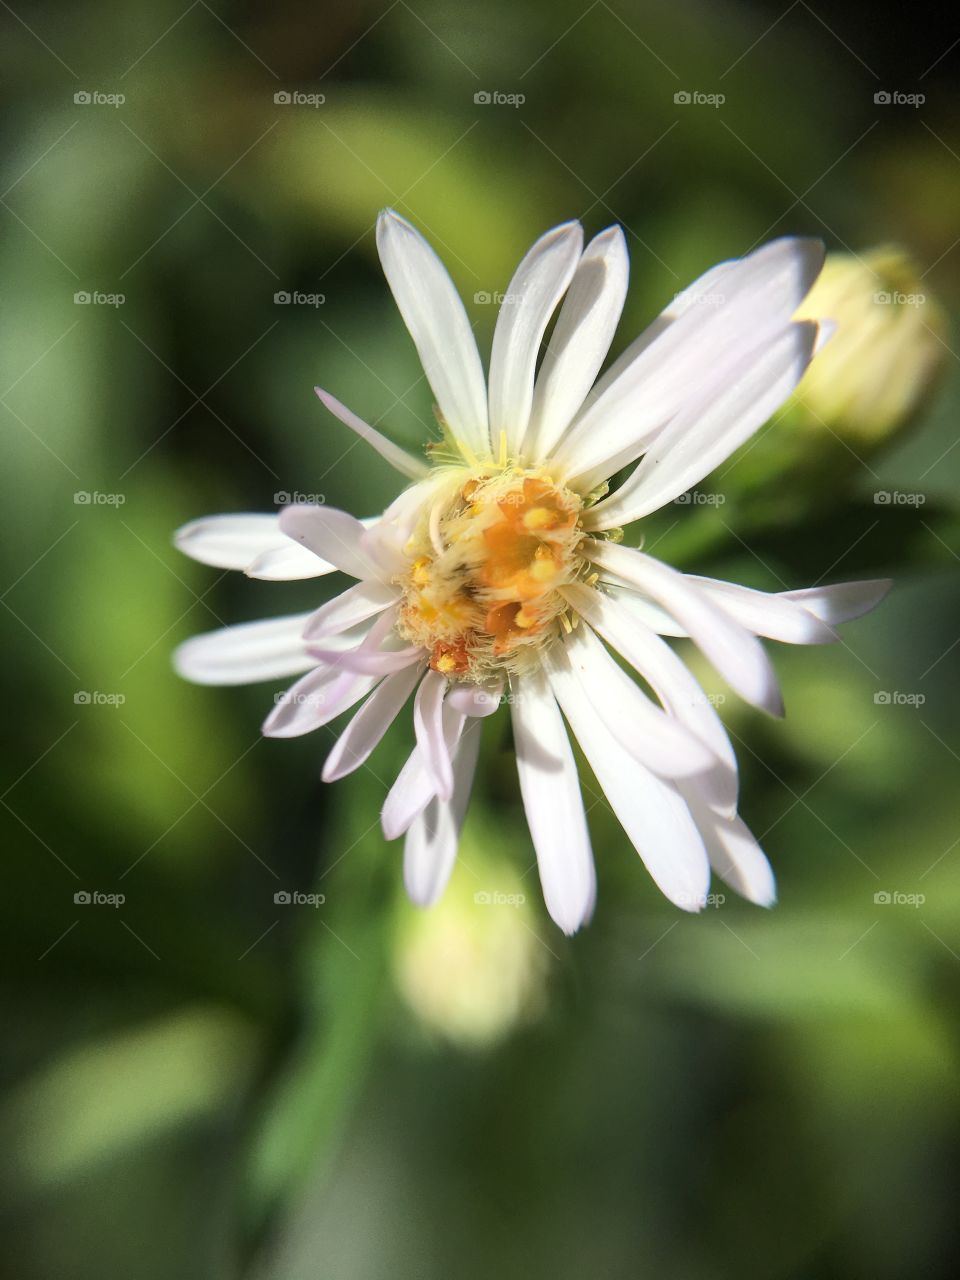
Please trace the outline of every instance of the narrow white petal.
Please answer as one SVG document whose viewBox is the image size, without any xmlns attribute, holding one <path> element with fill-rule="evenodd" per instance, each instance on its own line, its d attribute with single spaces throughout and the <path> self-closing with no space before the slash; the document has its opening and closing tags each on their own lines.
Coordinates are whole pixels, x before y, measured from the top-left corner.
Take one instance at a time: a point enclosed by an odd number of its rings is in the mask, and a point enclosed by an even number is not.
<svg viewBox="0 0 960 1280">
<path fill-rule="evenodd" d="M 575 760 L 554 696 L 542 671 L 517 678 L 511 708 L 517 765 L 525 812 L 536 854 L 545 903 L 552 918 L 567 935 L 574 933 L 592 914 L 596 894 L 595 871 Z"/>
<path fill-rule="evenodd" d="M 448 682 L 445 677 L 431 670 L 427 672 L 420 683 L 414 705 L 413 719 L 416 741 L 433 781 L 435 791 L 439 799 L 445 801 L 451 798 L 453 783 L 453 775 L 451 754 L 447 746 L 443 730 L 443 704 Z"/>
<path fill-rule="evenodd" d="M 576 420 L 557 452 L 557 463 L 568 469 L 568 480 L 586 491 L 633 459 L 682 407 L 728 385 L 741 354 L 763 342 L 768 334 L 784 327 L 818 274 L 824 258 L 821 242 L 786 239 L 772 242 L 737 262 L 722 265 L 705 293 L 698 282 L 676 301 L 669 321 L 657 320 L 654 340 L 639 342 L 640 351 Z"/>
<path fill-rule="evenodd" d="M 718 811 L 729 815 L 736 811 L 738 788 L 737 763 L 729 738 L 715 709 L 691 673 L 668 645 L 617 600 L 580 583 L 564 588 L 563 593 L 571 605 L 650 685 L 667 710 L 710 747 L 717 759 L 716 768 L 698 778 L 698 784 Z"/>
<path fill-rule="evenodd" d="M 391 840 L 406 832 L 412 822 L 436 796 L 434 781 L 419 747 L 415 747 L 387 795 L 381 814 L 381 825 L 386 839 Z M 445 745 L 449 755 L 455 759 L 457 749 L 467 718 L 444 702 L 443 711 L 443 729 Z"/>
<path fill-rule="evenodd" d="M 602 574 L 601 578 L 605 585 L 607 595 L 633 614 L 645 625 L 662 636 L 668 636 L 676 638 L 686 638 L 688 634 L 685 628 L 681 625 L 657 603 L 624 582 L 615 574 Z"/>
<path fill-rule="evenodd" d="M 287 536 L 349 575 L 359 579 L 379 579 L 382 575 L 380 569 L 364 550 L 362 541 L 365 530 L 363 524 L 348 513 L 324 506 L 303 504 L 287 506 L 280 514 L 280 527 Z"/>
<path fill-rule="evenodd" d="M 421 235 L 393 210 L 385 210 L 378 219 L 377 244 L 385 276 L 419 354 L 420 360 L 441 412 L 454 436 L 478 458 L 488 457 L 490 452 L 486 391 L 483 370 L 473 332 L 459 296 L 443 264 Z"/>
<path fill-rule="evenodd" d="M 755 635 L 793 644 L 820 644 L 834 642 L 839 638 L 834 630 L 799 602 L 778 594 L 763 592 L 720 580 L 687 574 L 687 581 L 696 583 L 705 594 Z"/>
<path fill-rule="evenodd" d="M 324 389 L 316 386 L 315 391 L 320 400 L 329 411 L 367 443 L 400 473 L 412 479 L 420 479 L 428 473 L 429 467 L 425 460 L 416 458 L 405 450 L 388 439 L 373 427 L 365 422 Z"/>
<path fill-rule="evenodd" d="M 774 874 L 766 856 L 747 826 L 739 817 L 725 819 L 712 812 L 697 794 L 695 788 L 688 788 L 681 785 L 681 790 L 699 827 L 712 868 L 733 889 L 747 900 L 766 907 L 774 905 L 776 898 L 776 887 Z"/>
<path fill-rule="evenodd" d="M 315 667 L 317 660 L 308 654 L 303 638 L 303 632 L 311 614 L 298 614 L 231 626 L 190 638 L 176 649 L 173 658 L 175 668 L 182 677 L 197 683 L 212 685 L 239 685 L 294 675 Z"/>
<path fill-rule="evenodd" d="M 629 272 L 629 258 L 622 230 L 615 225 L 593 239 L 582 255 L 550 340 L 537 380 L 530 422 L 523 448 L 525 456 L 538 460 L 546 458 L 582 405 L 608 353 L 625 302 Z"/>
<path fill-rule="evenodd" d="M 743 357 L 728 380 L 704 397 L 692 399 L 654 439 L 639 465 L 619 490 L 590 509 L 590 527 L 601 529 L 629 523 L 664 506 L 713 471 L 774 414 L 798 384 L 812 357 L 817 331 L 816 323 L 804 322 L 790 325 Z"/>
<path fill-rule="evenodd" d="M 409 697 L 420 675 L 419 668 L 413 666 L 386 677 L 368 697 L 361 708 L 353 717 L 329 753 L 322 770 L 322 779 L 329 783 L 346 776 L 365 763 L 383 737 Z"/>
<path fill-rule="evenodd" d="M 654 703 L 613 659 L 588 625 L 584 623 L 564 639 L 563 647 L 568 669 L 581 683 L 586 697 L 590 699 L 607 728 L 623 749 L 639 762 L 663 777 L 687 777 L 707 771 L 715 764 L 715 756 L 701 739 Z"/>
<path fill-rule="evenodd" d="M 175 532 L 173 540 L 178 549 L 193 559 L 210 566 L 227 569 L 244 569 L 259 556 L 288 544 L 288 540 L 280 529 L 278 516 L 274 513 L 256 514 L 221 514 L 194 520 L 184 525 Z M 329 567 L 318 571 L 329 572 Z"/>
<path fill-rule="evenodd" d="M 326 575 L 336 571 L 335 566 L 317 556 L 305 546 L 292 541 L 289 537 L 283 535 L 283 543 L 262 553 L 244 567 L 244 573 L 250 578 L 268 581 L 289 581 L 304 580 Z"/>
<path fill-rule="evenodd" d="M 309 673 L 284 693 L 261 727 L 264 736 L 282 738 L 299 736 L 321 727 L 347 710 L 373 689 L 380 677 L 368 675 L 359 675 L 324 665 Z"/>
<path fill-rule="evenodd" d="M 614 736 L 609 732 L 581 684 L 562 664 L 555 653 L 548 652 L 545 661 L 554 693 L 610 805 L 659 888 L 673 903 L 690 912 L 703 907 L 709 883 L 709 864 L 699 832 L 686 805 L 673 784 L 659 779 L 635 761 L 626 762 Z"/>
<path fill-rule="evenodd" d="M 579 223 L 569 222 L 555 228 L 540 238 L 523 258 L 510 283 L 499 313 L 492 346 L 489 381 L 490 433 L 494 454 L 499 456 L 501 434 L 505 437 L 507 457 L 516 457 L 523 440 L 533 399 L 535 373 L 541 342 L 548 322 L 573 277 L 582 248 L 583 233 Z"/>
<path fill-rule="evenodd" d="M 454 778 L 453 794 L 450 801 L 432 800 L 413 821 L 407 832 L 404 851 L 404 881 L 408 895 L 415 904 L 422 907 L 431 906 L 438 900 L 446 886 L 455 861 L 461 831 L 471 791 L 478 755 L 481 733 L 479 722 L 473 719 L 464 731 L 453 762 Z"/>
<path fill-rule="evenodd" d="M 306 641 L 319 642 L 340 634 L 380 613 L 399 599 L 400 590 L 392 585 L 366 581 L 357 583 L 322 606 L 311 615 L 303 634 Z"/>
<path fill-rule="evenodd" d="M 885 598 L 892 585 L 891 579 L 880 579 L 820 586 L 782 593 L 782 598 L 794 601 L 829 625 L 834 625 L 853 620 L 872 610 Z"/>
<path fill-rule="evenodd" d="M 714 603 L 700 587 L 682 574 L 659 561 L 633 548 L 593 541 L 585 544 L 584 550 L 589 559 L 632 583 L 659 603 L 687 629 L 691 638 L 729 684 L 747 701 L 774 714 L 783 714 L 782 700 L 774 671 L 760 642 L 727 612 Z"/>
</svg>

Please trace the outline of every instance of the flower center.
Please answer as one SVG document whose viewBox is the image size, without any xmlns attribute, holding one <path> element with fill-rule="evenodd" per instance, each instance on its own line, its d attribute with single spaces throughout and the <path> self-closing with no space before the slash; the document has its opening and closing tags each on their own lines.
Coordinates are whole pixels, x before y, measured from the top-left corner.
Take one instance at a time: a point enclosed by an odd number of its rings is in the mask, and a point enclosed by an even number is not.
<svg viewBox="0 0 960 1280">
<path fill-rule="evenodd" d="M 539 647 L 555 638 L 567 607 L 559 588 L 577 578 L 584 563 L 576 552 L 583 534 L 580 522 L 582 499 L 538 470 L 507 469 L 494 472 L 457 467 L 431 504 L 406 548 L 413 564 L 399 582 L 405 592 L 397 626 L 406 639 L 429 650 L 431 669 L 454 678 L 482 681 L 502 670 L 520 670 L 534 660 Z"/>
</svg>

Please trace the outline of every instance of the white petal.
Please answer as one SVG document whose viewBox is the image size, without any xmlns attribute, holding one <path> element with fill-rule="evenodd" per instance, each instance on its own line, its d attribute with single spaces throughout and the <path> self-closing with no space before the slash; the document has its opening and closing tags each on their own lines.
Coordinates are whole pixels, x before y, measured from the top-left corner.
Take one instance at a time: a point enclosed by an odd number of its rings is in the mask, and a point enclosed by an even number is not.
<svg viewBox="0 0 960 1280">
<path fill-rule="evenodd" d="M 595 872 L 575 760 L 556 702 L 542 671 L 517 678 L 511 707 L 517 765 L 525 812 L 536 854 L 545 903 L 552 918 L 567 935 L 574 933 L 592 914 L 596 891 Z"/>
<path fill-rule="evenodd" d="M 591 509 L 589 523 L 592 528 L 609 528 L 630 522 L 661 508 L 714 470 L 772 416 L 797 385 L 811 360 L 817 332 L 816 323 L 793 323 L 743 358 L 728 380 L 704 398 L 692 400 L 655 438 L 638 466 L 620 489 Z"/>
<path fill-rule="evenodd" d="M 750 901 L 765 907 L 772 906 L 776 900 L 776 887 L 774 874 L 767 858 L 745 823 L 738 817 L 724 819 L 709 810 L 693 789 L 688 789 L 681 784 L 681 790 L 699 827 L 711 865 L 718 875 L 739 894 Z"/>
<path fill-rule="evenodd" d="M 363 548 L 362 540 L 365 530 L 361 522 L 345 512 L 319 505 L 296 504 L 287 507 L 280 513 L 280 527 L 285 534 L 340 570 L 358 579 L 379 579 L 382 575 L 379 568 Z"/>
<path fill-rule="evenodd" d="M 855 619 L 875 608 L 884 598 L 892 585 L 892 579 L 880 579 L 820 586 L 782 593 L 782 598 L 794 601 L 829 625 L 835 625 Z"/>
<path fill-rule="evenodd" d="M 451 799 L 453 785 L 453 775 L 451 755 L 446 743 L 443 730 L 443 704 L 448 682 L 444 676 L 430 670 L 424 676 L 417 691 L 413 716 L 416 741 L 428 771 L 431 775 L 437 796 L 444 801 Z"/>
<path fill-rule="evenodd" d="M 399 599 L 399 589 L 393 586 L 369 581 L 357 583 L 328 602 L 312 614 L 304 631 L 304 639 L 313 642 L 321 641 L 340 634 L 380 613 Z"/>
<path fill-rule="evenodd" d="M 647 627 L 661 635 L 679 638 L 687 638 L 688 632 L 658 604 L 626 584 L 616 575 L 604 573 L 600 576 L 606 587 L 606 594 L 635 616 Z"/>
<path fill-rule="evenodd" d="M 784 327 L 820 271 L 824 247 L 817 241 L 784 239 L 770 243 L 714 276 L 706 299 L 696 284 L 684 293 L 668 323 L 658 322 L 654 341 L 640 343 L 640 352 L 578 418 L 556 453 L 558 464 L 568 469 L 568 480 L 586 491 L 639 455 L 643 448 L 682 407 L 727 384 L 742 354 L 763 341 L 769 333 Z"/>
<path fill-rule="evenodd" d="M 383 269 L 398 307 L 418 351 L 420 360 L 441 412 L 453 435 L 478 458 L 488 458 L 490 450 L 484 375 L 473 332 L 459 296 L 443 264 L 421 235 L 404 219 L 390 209 L 378 217 L 377 243 Z"/>
<path fill-rule="evenodd" d="M 294 675 L 317 666 L 316 659 L 308 654 L 303 638 L 303 630 L 311 614 L 298 614 L 231 626 L 190 638 L 179 646 L 173 656 L 174 667 L 182 677 L 197 683 L 213 685 L 239 685 Z"/>
<path fill-rule="evenodd" d="M 663 777 L 687 777 L 711 769 L 716 758 L 704 742 L 654 703 L 613 659 L 588 625 L 584 624 L 564 638 L 563 647 L 569 670 L 578 680 L 607 728 L 623 749 L 639 762 Z"/>
<path fill-rule="evenodd" d="M 729 814 L 736 812 L 738 789 L 737 763 L 729 738 L 715 709 L 691 673 L 668 645 L 613 598 L 580 583 L 564 588 L 563 593 L 571 605 L 648 682 L 669 712 L 706 743 L 717 757 L 716 768 L 698 778 L 698 784 L 718 811 Z"/>
<path fill-rule="evenodd" d="M 559 662 L 555 652 L 548 652 L 545 661 L 553 691 L 613 811 L 662 892 L 685 911 L 698 911 L 704 903 L 709 883 L 709 865 L 701 837 L 687 807 L 673 784 L 660 780 L 636 762 L 625 761 L 617 743 L 603 723 L 580 682 Z"/>
<path fill-rule="evenodd" d="M 420 748 L 416 747 L 408 758 L 387 796 L 381 814 L 381 825 L 386 839 L 391 840 L 406 832 L 413 821 L 436 796 L 433 777 L 425 762 Z M 455 759 L 458 744 L 464 731 L 466 717 L 444 703 L 443 710 L 443 728 L 445 744 L 449 755 Z"/>
<path fill-rule="evenodd" d="M 285 738 L 299 736 L 321 727 L 347 710 L 367 694 L 377 683 L 378 677 L 344 672 L 330 666 L 320 666 L 304 677 L 284 693 L 262 726 L 262 733 L 269 737 Z"/>
<path fill-rule="evenodd" d="M 475 719 L 466 728 L 460 741 L 454 761 L 454 789 L 451 801 L 432 800 L 414 820 L 408 829 L 404 851 L 404 881 L 408 895 L 415 904 L 422 907 L 431 906 L 438 900 L 446 886 L 455 861 L 459 839 L 472 787 L 481 737 L 480 725 Z"/>
<path fill-rule="evenodd" d="M 529 427 L 523 446 L 524 455 L 535 460 L 546 458 L 582 405 L 608 353 L 625 302 L 629 272 L 629 258 L 623 233 L 619 227 L 611 227 L 593 239 L 583 254 L 557 321 L 538 375 Z"/>
<path fill-rule="evenodd" d="M 793 644 L 820 644 L 834 642 L 839 638 L 835 632 L 811 611 L 803 607 L 801 603 L 787 598 L 781 594 L 774 594 L 748 588 L 725 581 L 686 574 L 688 581 L 696 583 L 705 594 L 755 635 Z"/>
<path fill-rule="evenodd" d="M 322 770 L 322 779 L 329 783 L 346 776 L 365 763 L 401 710 L 420 675 L 419 669 L 414 665 L 404 670 L 387 676 L 370 695 L 349 723 L 329 753 Z"/>
<path fill-rule="evenodd" d="M 288 538 L 281 532 L 277 513 L 258 514 L 222 514 L 194 520 L 182 526 L 174 535 L 174 543 L 183 553 L 204 564 L 219 568 L 243 570 L 253 561 L 265 553 L 289 545 Z M 319 568 L 318 573 L 331 571 L 332 565 Z"/>
<path fill-rule="evenodd" d="M 256 580 L 277 581 L 287 581 L 304 580 L 326 575 L 335 572 L 335 566 L 317 556 L 306 547 L 294 542 L 283 534 L 283 544 L 262 553 L 244 567 L 245 575 Z"/>
<path fill-rule="evenodd" d="M 533 401 L 534 379 L 541 341 L 549 319 L 572 278 L 582 249 L 583 232 L 578 222 L 569 222 L 556 227 L 539 239 L 523 258 L 510 283 L 498 316 L 492 347 L 489 381 L 490 433 L 494 455 L 499 457 L 501 433 L 505 436 L 507 457 L 515 457 L 520 450 Z"/>
<path fill-rule="evenodd" d="M 589 541 L 583 545 L 588 558 L 632 583 L 659 603 L 686 628 L 691 638 L 729 684 L 749 702 L 776 715 L 783 713 L 782 700 L 774 671 L 762 646 L 755 636 L 709 598 L 705 592 L 689 578 L 659 561 L 635 549 L 606 542 Z"/>
<path fill-rule="evenodd" d="M 412 479 L 420 479 L 428 473 L 429 467 L 425 460 L 416 458 L 400 447 L 396 445 L 360 418 L 329 393 L 319 387 L 314 389 L 324 406 L 342 422 L 355 432 L 399 472 Z"/>
<path fill-rule="evenodd" d="M 459 683 L 453 685 L 447 695 L 447 703 L 466 716 L 482 718 L 492 714 L 500 707 L 503 693 L 503 679 L 501 678 L 486 687 L 473 684 Z"/>
</svg>

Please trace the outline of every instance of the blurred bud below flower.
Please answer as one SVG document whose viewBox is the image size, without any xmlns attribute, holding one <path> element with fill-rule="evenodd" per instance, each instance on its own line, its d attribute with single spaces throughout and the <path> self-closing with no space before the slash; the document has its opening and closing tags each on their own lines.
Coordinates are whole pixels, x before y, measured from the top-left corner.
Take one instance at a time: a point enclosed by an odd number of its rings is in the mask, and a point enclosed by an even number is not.
<svg viewBox="0 0 960 1280">
<path fill-rule="evenodd" d="M 497 1043 L 517 1027 L 535 1020 L 545 1007 L 546 951 L 537 934 L 537 918 L 511 865 L 483 851 L 490 841 L 462 840 L 459 864 L 441 901 L 427 911 L 404 906 L 394 950 L 394 979 L 401 996 L 426 1030 L 465 1048 L 484 1048 Z"/>
<path fill-rule="evenodd" d="M 837 329 L 810 366 L 791 401 L 790 418 L 798 426 L 829 428 L 854 444 L 879 445 L 911 422 L 926 402 L 943 364 L 947 326 L 945 314 L 927 290 L 908 254 L 892 246 L 882 246 L 861 254 L 830 254 L 821 275 L 797 312 L 795 319 L 831 319 Z"/>
</svg>

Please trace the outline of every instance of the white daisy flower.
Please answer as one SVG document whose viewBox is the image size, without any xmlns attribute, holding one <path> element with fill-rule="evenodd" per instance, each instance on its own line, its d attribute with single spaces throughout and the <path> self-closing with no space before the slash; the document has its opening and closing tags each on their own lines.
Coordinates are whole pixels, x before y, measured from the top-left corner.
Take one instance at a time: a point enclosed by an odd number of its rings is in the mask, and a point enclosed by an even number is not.
<svg viewBox="0 0 960 1280">
<path fill-rule="evenodd" d="M 776 678 L 758 636 L 802 644 L 836 640 L 833 626 L 872 609 L 889 588 L 884 580 L 770 594 L 679 572 L 636 548 L 618 545 L 621 529 L 668 504 L 703 479 L 770 418 L 799 382 L 823 335 L 823 324 L 791 319 L 823 265 L 820 242 L 785 238 L 711 269 L 678 297 L 598 380 L 626 297 L 629 258 L 621 229 L 612 226 L 584 246 L 579 223 L 562 224 L 539 239 L 517 267 L 498 317 L 486 380 L 470 322 L 443 264 L 416 230 L 393 211 L 384 212 L 376 230 L 381 263 L 436 400 L 443 441 L 429 445 L 427 462 L 399 448 L 320 388 L 321 402 L 410 482 L 382 516 L 362 521 L 326 506 L 293 505 L 274 515 L 220 515 L 190 523 L 176 534 L 177 545 L 195 560 L 267 580 L 304 579 L 340 570 L 357 582 L 314 612 L 231 627 L 188 640 L 176 653 L 176 668 L 188 679 L 207 684 L 237 684 L 300 675 L 267 716 L 262 732 L 273 737 L 303 735 L 361 704 L 327 756 L 322 777 L 333 782 L 363 765 L 412 695 L 415 747 L 385 799 L 381 825 L 388 840 L 405 836 L 404 879 L 411 899 L 424 907 L 440 898 L 452 869 L 473 779 L 484 718 L 509 702 L 520 786 L 548 913 L 570 935 L 592 915 L 596 873 L 568 725 L 629 839 L 666 897 L 683 909 L 696 912 L 707 899 L 711 869 L 753 903 L 772 905 L 776 889 L 768 860 L 737 813 L 738 771 L 730 741 L 711 702 L 663 636 L 688 636 L 731 687 L 750 703 L 776 715 L 783 711 Z M 653 696 L 628 677 L 611 650 L 639 673 Z M 537 368 L 544 331 L 559 305 L 551 338 Z M 633 463 L 627 479 L 610 493 L 607 480 Z"/>
</svg>

